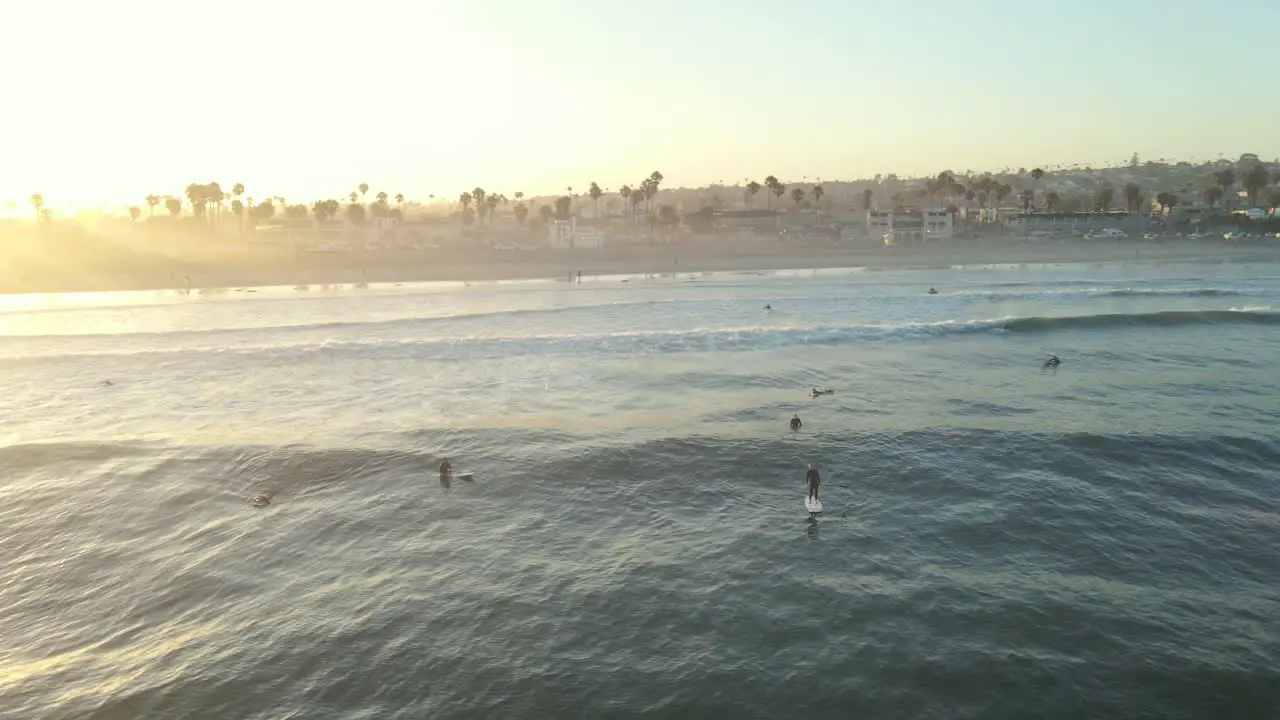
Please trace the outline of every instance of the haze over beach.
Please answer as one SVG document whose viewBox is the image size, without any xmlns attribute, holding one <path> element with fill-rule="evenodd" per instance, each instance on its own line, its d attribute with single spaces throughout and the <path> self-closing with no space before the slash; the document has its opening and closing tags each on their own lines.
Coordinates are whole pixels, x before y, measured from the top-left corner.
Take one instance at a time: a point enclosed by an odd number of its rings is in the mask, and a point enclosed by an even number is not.
<svg viewBox="0 0 1280 720">
<path fill-rule="evenodd" d="M 117 720 L 248 718 L 1263 718 L 1280 706 L 1280 526 L 1278 357 L 1280 318 L 1280 98 L 1264 89 L 1272 48 L 1251 29 L 1278 26 L 1280 4 L 1234 0 L 1210 8 L 1181 2 L 799 3 L 384 2 L 341 9 L 282 2 L 72 4 L 56 0 L 1 9 L 7 112 L 0 134 L 0 476 L 0 717 Z"/>
</svg>

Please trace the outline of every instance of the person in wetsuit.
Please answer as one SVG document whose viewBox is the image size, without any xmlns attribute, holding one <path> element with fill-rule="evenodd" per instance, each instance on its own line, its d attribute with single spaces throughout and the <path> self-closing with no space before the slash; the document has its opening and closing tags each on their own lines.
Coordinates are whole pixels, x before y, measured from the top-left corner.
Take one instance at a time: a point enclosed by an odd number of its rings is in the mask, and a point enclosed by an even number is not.
<svg viewBox="0 0 1280 720">
<path fill-rule="evenodd" d="M 440 465 L 439 470 L 439 474 L 441 486 L 447 489 L 451 486 L 452 472 L 452 466 L 449 459 L 445 458 Z"/>
<path fill-rule="evenodd" d="M 807 470 L 806 479 L 808 483 L 809 491 L 808 498 L 818 501 L 819 489 L 821 482 L 819 471 L 810 463 Z"/>
<path fill-rule="evenodd" d="M 792 416 L 794 417 L 790 420 L 790 427 L 792 431 L 798 431 L 802 427 L 802 423 L 797 414 Z"/>
<path fill-rule="evenodd" d="M 1046 368 L 1051 367 L 1055 367 L 1055 368 L 1061 364 L 1060 359 L 1055 355 L 1051 355 L 1045 362 L 1043 366 Z"/>
</svg>

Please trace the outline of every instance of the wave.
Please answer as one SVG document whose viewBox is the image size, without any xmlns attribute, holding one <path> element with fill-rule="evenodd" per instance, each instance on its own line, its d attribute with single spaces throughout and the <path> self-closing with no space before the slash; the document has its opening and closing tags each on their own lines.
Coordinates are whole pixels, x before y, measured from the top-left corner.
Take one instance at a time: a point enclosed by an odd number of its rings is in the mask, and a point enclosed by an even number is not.
<svg viewBox="0 0 1280 720">
<path fill-rule="evenodd" d="M 1280 314 L 1261 310 L 1205 310 L 1163 311 L 1147 313 L 1122 313 L 1053 317 L 1032 317 L 1015 319 L 1001 325 L 1001 329 L 1013 332 L 1048 332 L 1062 330 L 1095 329 L 1106 329 L 1124 327 L 1163 328 L 1202 325 L 1223 325 L 1234 324 L 1271 326 L 1280 324 Z"/>
<path fill-rule="evenodd" d="M 447 361 L 464 361 L 572 354 L 621 355 L 646 355 L 688 352 L 735 352 L 769 350 L 800 346 L 830 346 L 919 341 L 988 332 L 1034 333 L 1123 328 L 1168 328 L 1202 325 L 1280 325 L 1280 314 L 1265 308 L 1243 308 L 1230 310 L 1165 311 L 1148 313 L 1122 313 L 1070 316 L 1041 316 L 833 326 L 779 327 L 749 326 L 587 334 L 550 334 L 510 336 L 430 338 L 379 338 L 208 348 L 121 350 L 114 348 L 97 351 L 11 357 L 2 361 L 12 363 L 109 356 L 263 356 L 271 362 L 307 361 L 317 356 L 332 359 L 347 357 Z"/>
<path fill-rule="evenodd" d="M 523 465 L 576 463 L 589 459 L 624 474 L 635 463 L 653 463 L 664 468 L 717 465 L 706 461 L 706 454 L 719 454 L 726 464 L 741 460 L 743 455 L 790 456 L 797 439 L 724 438 L 698 434 L 628 441 L 618 437 L 590 437 L 563 429 L 499 428 L 414 428 L 367 437 L 374 445 L 249 444 L 211 445 L 117 442 L 22 443 L 0 447 L 0 458 L 8 465 L 25 469 L 67 462 L 94 463 L 117 458 L 140 457 L 164 458 L 198 467 L 219 478 L 236 477 L 232 485 L 287 479 L 306 484 L 356 482 L 382 471 L 419 473 L 441 455 L 465 456 L 468 464 L 480 458 Z M 902 431 L 852 431 L 812 432 L 798 438 L 803 444 L 837 448 L 854 441 L 860 446 L 849 454 L 860 458 L 883 452 L 896 459 L 900 448 L 948 453 L 969 449 L 999 453 L 1010 444 L 1038 445 L 1115 460 L 1146 464 L 1152 454 L 1186 455 L 1210 463 L 1215 456 L 1228 456 L 1257 465 L 1260 473 L 1280 460 L 1280 436 L 1141 434 L 1105 434 L 1082 432 L 1046 432 L 956 428 L 944 424 L 937 427 Z M 554 477 L 581 476 L 567 468 Z"/>
<path fill-rule="evenodd" d="M 794 295 L 736 298 L 665 298 L 619 301 L 609 301 L 537 308 L 515 308 L 445 314 L 354 320 L 265 325 L 246 327 L 217 327 L 204 329 L 147 331 L 122 333 L 8 334 L 0 339 L 38 339 L 51 338 L 68 341 L 134 338 L 160 338 L 175 340 L 200 337 L 217 337 L 295 333 L 338 333 L 354 329 L 378 330 L 384 328 L 418 329 L 478 320 L 566 316 L 581 313 L 644 307 L 691 308 L 691 312 L 712 305 L 756 309 L 761 301 L 795 309 L 798 305 L 818 303 L 825 305 L 921 297 L 913 284 L 911 292 L 887 294 Z M 1233 297 L 1265 295 L 1240 289 L 1215 288 L 1139 289 L 1128 288 L 1118 289 L 1092 287 L 1078 290 L 980 291 L 959 291 L 935 296 L 940 298 L 955 297 L 996 302 L 1016 300 L 1053 299 L 1062 300 L 1096 297 Z"/>
<path fill-rule="evenodd" d="M 941 293 L 939 297 L 963 297 L 994 302 L 1026 300 L 1062 300 L 1108 298 L 1180 298 L 1238 297 L 1243 296 L 1266 295 L 1265 292 L 1239 288 L 1122 288 L 1087 287 L 1076 289 L 1045 289 L 1004 291 L 974 290 L 964 290 L 951 293 Z"/>
</svg>

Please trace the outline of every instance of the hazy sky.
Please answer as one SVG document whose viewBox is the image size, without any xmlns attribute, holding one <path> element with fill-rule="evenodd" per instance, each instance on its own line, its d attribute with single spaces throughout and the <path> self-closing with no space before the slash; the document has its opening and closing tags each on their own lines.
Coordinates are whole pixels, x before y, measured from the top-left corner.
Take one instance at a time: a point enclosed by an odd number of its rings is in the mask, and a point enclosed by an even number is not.
<svg viewBox="0 0 1280 720">
<path fill-rule="evenodd" d="M 272 0 L 214 2 L 43 0 L 0 5 L 6 37 L 0 48 L 7 98 L 0 119 L 0 198 L 23 198 L 39 190 L 53 203 L 139 202 L 146 193 L 179 193 L 191 181 L 245 182 L 251 196 L 283 195 L 292 200 L 343 196 L 362 181 L 391 194 L 452 196 L 477 185 L 510 195 L 585 188 L 592 179 L 611 190 L 660 168 L 671 187 L 776 175 L 785 181 L 1054 164 L 1060 162 L 1115 163 L 1136 152 L 1145 157 L 1280 156 L 1270 30 L 1280 26 L 1280 0 L 1060 0 L 773 1 L 397 0 L 351 4 Z"/>
</svg>

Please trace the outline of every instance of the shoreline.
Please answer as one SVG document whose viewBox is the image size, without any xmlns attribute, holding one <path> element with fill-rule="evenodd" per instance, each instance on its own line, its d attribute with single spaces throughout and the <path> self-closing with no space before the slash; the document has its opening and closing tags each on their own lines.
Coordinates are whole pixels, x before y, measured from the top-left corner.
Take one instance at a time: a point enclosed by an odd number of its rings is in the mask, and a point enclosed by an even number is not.
<svg viewBox="0 0 1280 720">
<path fill-rule="evenodd" d="M 1247 263 L 1280 261 L 1280 246 L 1237 246 L 1201 241 L 1099 243 L 1086 241 L 1031 243 L 1002 239 L 891 247 L 800 247 L 777 244 L 742 247 L 700 244 L 611 248 L 596 250 L 549 250 L 497 252 L 367 251 L 328 253 L 299 253 L 289 250 L 253 248 L 225 248 L 196 259 L 155 256 L 108 258 L 77 270 L 54 265 L 61 272 L 17 271 L 10 267 L 0 273 L 0 295 L 168 290 L 189 288 L 277 287 L 321 285 L 540 280 L 565 280 L 581 271 L 582 277 L 664 275 L 686 273 L 795 271 L 828 269 L 901 270 L 936 270 L 1027 265 L 1097 265 L 1135 263 Z"/>
</svg>

